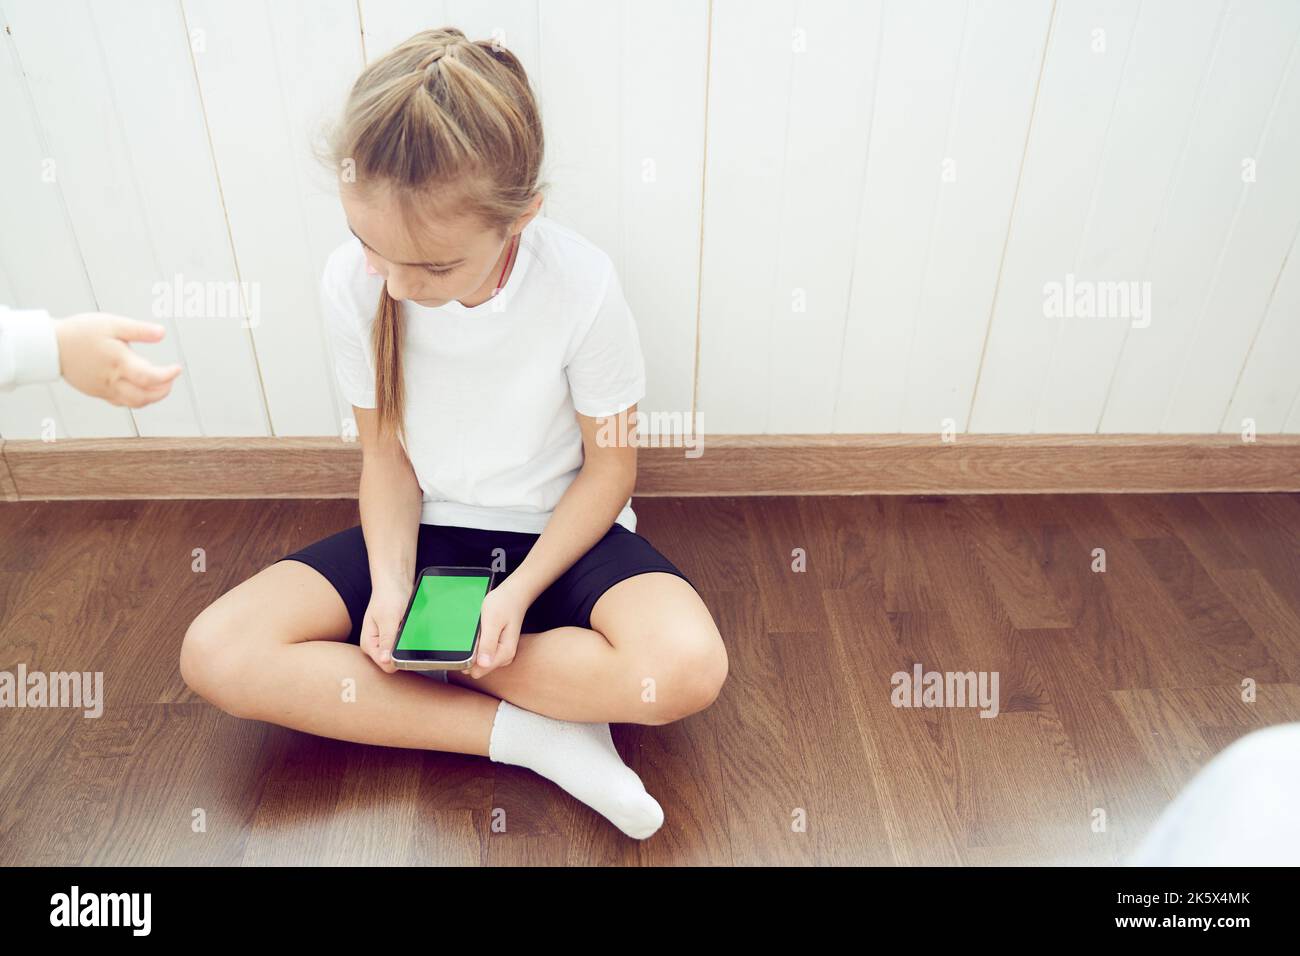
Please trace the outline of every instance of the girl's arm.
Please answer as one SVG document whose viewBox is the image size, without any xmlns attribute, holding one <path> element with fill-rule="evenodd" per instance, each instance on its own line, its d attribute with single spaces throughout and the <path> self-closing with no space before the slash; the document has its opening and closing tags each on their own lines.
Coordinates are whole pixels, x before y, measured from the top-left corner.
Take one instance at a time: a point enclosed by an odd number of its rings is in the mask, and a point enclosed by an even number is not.
<svg viewBox="0 0 1300 956">
<path fill-rule="evenodd" d="M 525 612 L 535 599 L 609 531 L 634 489 L 637 471 L 636 404 L 615 416 L 596 418 L 578 414 L 584 447 L 584 463 L 578 475 L 562 495 L 544 529 L 524 560 L 484 599 L 479 656 L 467 673 L 476 679 L 513 661 Z"/>
<path fill-rule="evenodd" d="M 608 532 L 634 490 L 637 470 L 637 450 L 634 431 L 636 404 L 616 416 L 597 418 L 577 414 L 584 444 L 584 462 L 579 473 L 558 502 L 539 539 L 519 566 L 506 580 L 528 599 L 528 605 Z"/>
<path fill-rule="evenodd" d="M 417 540 L 422 506 L 422 491 L 405 451 L 395 437 L 379 438 L 377 409 L 353 406 L 363 452 L 363 460 L 359 496 L 361 523 L 368 554 L 372 588 L 371 600 L 362 625 L 361 646 L 383 670 L 392 673 L 397 669 L 391 660 L 391 649 L 414 584 Z"/>
</svg>

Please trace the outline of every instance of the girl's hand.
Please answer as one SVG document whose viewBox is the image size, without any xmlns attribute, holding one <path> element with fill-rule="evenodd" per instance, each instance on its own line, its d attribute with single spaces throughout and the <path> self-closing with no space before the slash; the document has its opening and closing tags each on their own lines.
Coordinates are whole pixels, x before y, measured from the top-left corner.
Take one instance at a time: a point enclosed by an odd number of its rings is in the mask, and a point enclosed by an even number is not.
<svg viewBox="0 0 1300 956">
<path fill-rule="evenodd" d="M 360 638 L 361 647 L 381 669 L 388 673 L 394 673 L 398 669 L 392 660 L 391 653 L 401 621 L 411 596 L 413 584 L 403 587 L 397 584 L 379 584 L 373 588 L 372 595 L 363 619 Z"/>
<path fill-rule="evenodd" d="M 62 376 L 71 385 L 87 395 L 107 400 L 112 404 L 138 408 L 166 397 L 182 368 L 178 364 L 162 367 L 156 366 L 131 349 L 127 343 L 131 341 L 159 342 L 165 334 L 164 326 L 105 313 L 83 313 L 59 320 L 55 324 Z"/>
<path fill-rule="evenodd" d="M 482 604 L 481 617 L 481 630 L 476 659 L 472 667 L 462 672 L 473 678 L 479 678 L 499 667 L 508 666 L 514 659 L 524 617 L 530 603 L 511 588 L 508 579 L 487 593 Z"/>
</svg>

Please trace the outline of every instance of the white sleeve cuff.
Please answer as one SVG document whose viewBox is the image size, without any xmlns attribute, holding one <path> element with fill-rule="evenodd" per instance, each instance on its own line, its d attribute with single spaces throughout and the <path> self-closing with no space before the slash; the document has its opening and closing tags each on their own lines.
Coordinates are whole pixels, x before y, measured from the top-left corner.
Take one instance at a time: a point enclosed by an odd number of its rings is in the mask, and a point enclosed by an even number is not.
<svg viewBox="0 0 1300 956">
<path fill-rule="evenodd" d="M 584 398 L 574 398 L 574 407 L 578 413 L 588 417 L 599 418 L 613 417 L 645 398 L 646 391 L 646 383 L 643 377 L 621 395 L 597 401 Z"/>
<path fill-rule="evenodd" d="M 10 387 L 55 381 L 60 377 L 60 359 L 54 319 L 44 310 L 0 310 L 0 386 Z"/>
</svg>

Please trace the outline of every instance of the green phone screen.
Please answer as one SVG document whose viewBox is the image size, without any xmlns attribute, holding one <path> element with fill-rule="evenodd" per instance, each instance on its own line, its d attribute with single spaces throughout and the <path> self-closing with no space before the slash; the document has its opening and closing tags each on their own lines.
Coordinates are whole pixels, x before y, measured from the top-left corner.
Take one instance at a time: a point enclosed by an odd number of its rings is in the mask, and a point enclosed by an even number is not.
<svg viewBox="0 0 1300 956">
<path fill-rule="evenodd" d="M 419 651 L 468 651 L 472 649 L 482 603 L 488 589 L 489 579 L 486 575 L 425 575 L 420 578 L 416 594 L 397 643 L 397 649 Z"/>
</svg>

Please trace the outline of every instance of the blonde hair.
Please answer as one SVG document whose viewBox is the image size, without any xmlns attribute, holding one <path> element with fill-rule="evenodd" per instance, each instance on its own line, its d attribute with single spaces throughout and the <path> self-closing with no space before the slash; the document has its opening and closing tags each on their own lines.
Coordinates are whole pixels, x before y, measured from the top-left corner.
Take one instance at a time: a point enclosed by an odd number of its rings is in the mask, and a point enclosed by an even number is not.
<svg viewBox="0 0 1300 956">
<path fill-rule="evenodd" d="M 510 225 L 527 211 L 545 185 L 539 180 L 544 144 L 539 108 L 522 65 L 516 57 L 493 40 L 469 41 L 459 29 L 449 27 L 420 31 L 366 67 L 351 88 L 341 118 L 329 136 L 328 157 L 335 170 L 350 168 L 362 190 L 382 186 L 394 191 L 408 225 L 432 214 L 473 216 L 504 237 Z M 375 393 L 381 435 L 404 434 L 404 393 L 401 358 L 403 316 L 384 285 L 380 293 L 371 339 L 376 371 Z"/>
</svg>

